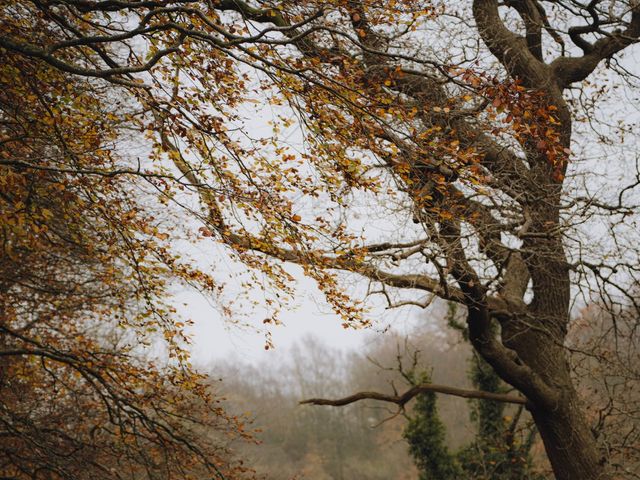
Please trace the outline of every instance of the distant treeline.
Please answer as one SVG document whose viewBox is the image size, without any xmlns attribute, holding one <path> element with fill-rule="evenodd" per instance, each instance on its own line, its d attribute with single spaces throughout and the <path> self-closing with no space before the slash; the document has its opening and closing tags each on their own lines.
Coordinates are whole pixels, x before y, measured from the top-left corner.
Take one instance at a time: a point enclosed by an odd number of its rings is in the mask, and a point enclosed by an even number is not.
<svg viewBox="0 0 640 480">
<path fill-rule="evenodd" d="M 394 405 L 367 401 L 339 408 L 332 407 L 299 405 L 299 401 L 313 397 L 338 398 L 359 391 L 402 392 L 409 386 L 398 370 L 400 360 L 406 368 L 411 366 L 413 354 L 418 353 L 419 364 L 415 368 L 429 373 L 433 382 L 466 388 L 473 388 L 469 377 L 471 350 L 458 334 L 450 331 L 446 336 L 436 324 L 412 334 L 410 342 L 401 335 L 391 332 L 373 337 L 362 352 L 347 353 L 324 344 L 309 336 L 294 347 L 286 364 L 260 366 L 234 359 L 215 366 L 215 375 L 223 379 L 222 384 L 229 402 L 242 413 L 250 412 L 255 427 L 262 430 L 255 436 L 262 442 L 246 452 L 254 469 L 270 478 L 277 479 L 305 478 L 317 480 L 384 479 L 417 479 L 419 474 L 402 434 L 408 419 Z M 437 407 L 446 429 L 446 444 L 454 450 L 474 439 L 474 428 L 470 421 L 470 402 L 461 398 L 438 395 Z"/>
<path fill-rule="evenodd" d="M 403 413 L 394 405 L 368 400 L 341 407 L 299 405 L 299 401 L 310 398 L 340 398 L 359 391 L 402 392 L 409 388 L 406 373 L 438 383 L 463 388 L 509 392 L 509 387 L 482 365 L 465 340 L 463 329 L 447 328 L 455 325 L 455 312 L 447 314 L 444 308 L 407 337 L 392 331 L 374 336 L 359 352 L 344 352 L 309 336 L 295 345 L 284 362 L 259 364 L 237 359 L 229 359 L 212 367 L 216 378 L 222 378 L 222 392 L 237 413 L 251 417 L 259 444 L 243 447 L 242 453 L 259 474 L 271 479 L 351 480 L 425 479 L 442 480 L 442 463 L 429 459 L 418 470 L 407 441 L 406 427 L 421 416 L 437 415 L 442 424 L 444 462 L 454 463 L 446 478 L 471 478 L 478 480 L 552 478 L 542 445 L 527 411 L 514 405 L 500 405 L 444 395 L 435 395 L 435 411 L 428 401 L 411 401 Z M 572 371 L 580 393 L 591 415 L 594 432 L 615 463 L 620 478 L 637 479 L 637 453 L 640 425 L 638 394 L 640 359 L 636 332 L 627 330 L 624 311 L 619 315 L 618 324 L 598 306 L 584 309 L 571 325 Z M 438 424 L 424 427 L 428 431 L 439 431 Z M 613 346 L 626 355 L 612 355 Z"/>
</svg>

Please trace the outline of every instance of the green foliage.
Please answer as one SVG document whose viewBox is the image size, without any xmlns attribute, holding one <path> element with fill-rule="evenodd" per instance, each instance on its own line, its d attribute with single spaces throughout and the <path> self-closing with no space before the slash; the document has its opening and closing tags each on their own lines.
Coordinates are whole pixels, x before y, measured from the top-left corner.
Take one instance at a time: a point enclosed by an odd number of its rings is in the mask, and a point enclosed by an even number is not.
<svg viewBox="0 0 640 480">
<path fill-rule="evenodd" d="M 475 401 L 472 415 L 472 419 L 477 423 L 478 433 L 478 439 L 485 441 L 495 441 L 501 437 L 503 429 L 503 420 L 506 404 L 499 402 Z M 498 393 L 503 393 L 501 387 L 501 382 L 499 378 L 484 360 L 475 355 L 472 360 L 472 367 L 469 375 L 475 387 L 479 390 Z"/>
<path fill-rule="evenodd" d="M 454 456 L 450 453 L 445 441 L 445 427 L 437 413 L 436 398 L 435 393 L 429 392 L 420 395 L 417 399 L 413 410 L 403 434 L 409 445 L 409 449 L 420 472 L 420 480 L 446 480 L 460 478 L 461 469 Z M 425 372 L 416 377 L 414 373 L 412 379 L 416 384 L 429 382 L 429 377 Z"/>
<path fill-rule="evenodd" d="M 544 477 L 532 471 L 530 451 L 535 431 L 530 427 L 519 435 L 517 431 L 522 409 L 517 410 L 513 418 L 505 414 L 506 403 L 473 400 L 471 419 L 477 428 L 474 440 L 454 454 L 450 453 L 445 441 L 445 427 L 438 415 L 435 393 L 429 392 L 417 397 L 412 413 L 404 431 L 404 436 L 409 445 L 409 450 L 420 473 L 420 480 L 444 480 L 461 478 L 480 480 L 540 480 Z M 485 362 L 477 357 L 473 357 L 469 376 L 475 387 L 480 390 L 497 393 L 503 393 L 504 389 L 499 378 Z M 421 373 L 410 372 L 407 377 L 414 385 L 429 382 L 429 375 Z"/>
<path fill-rule="evenodd" d="M 530 450 L 535 432 L 532 427 L 526 427 L 520 436 L 516 434 L 523 407 L 517 410 L 512 418 L 505 411 L 508 406 L 504 403 L 473 400 L 471 418 L 476 427 L 476 437 L 469 445 L 461 449 L 457 455 L 459 460 L 465 467 L 467 478 L 482 480 L 536 480 L 544 477 L 532 472 Z M 504 385 L 492 369 L 480 358 L 474 355 L 469 375 L 473 385 L 479 390 L 497 393 L 505 393 Z"/>
</svg>

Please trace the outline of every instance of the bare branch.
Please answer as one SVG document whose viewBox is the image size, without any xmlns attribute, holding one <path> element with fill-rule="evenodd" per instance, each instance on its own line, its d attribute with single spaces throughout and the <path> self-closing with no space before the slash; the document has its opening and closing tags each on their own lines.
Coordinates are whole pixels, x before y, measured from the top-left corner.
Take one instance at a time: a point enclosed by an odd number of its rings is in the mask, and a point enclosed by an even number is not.
<svg viewBox="0 0 640 480">
<path fill-rule="evenodd" d="M 576 27 L 570 30 L 571 37 L 586 54 L 581 57 L 568 57 L 562 56 L 553 61 L 550 65 L 561 87 L 566 88 L 571 84 L 586 79 L 595 69 L 601 61 L 607 59 L 640 40 L 640 1 L 631 1 L 631 18 L 626 29 L 622 31 L 617 30 L 598 40 L 592 45 L 581 38 L 579 34 L 597 30 L 598 26 L 594 19 L 594 24 L 584 27 Z"/>
<path fill-rule="evenodd" d="M 475 390 L 462 389 L 443 385 L 429 383 L 414 386 L 401 395 L 390 395 L 377 392 L 359 392 L 343 398 L 334 400 L 317 398 L 309 399 L 301 401 L 300 404 L 337 406 L 343 406 L 363 400 L 375 400 L 397 404 L 398 406 L 403 407 L 411 400 L 418 395 L 423 393 L 432 392 L 466 398 L 494 401 L 522 405 L 528 405 L 528 401 L 523 397 L 505 394 L 501 394 Z"/>
</svg>

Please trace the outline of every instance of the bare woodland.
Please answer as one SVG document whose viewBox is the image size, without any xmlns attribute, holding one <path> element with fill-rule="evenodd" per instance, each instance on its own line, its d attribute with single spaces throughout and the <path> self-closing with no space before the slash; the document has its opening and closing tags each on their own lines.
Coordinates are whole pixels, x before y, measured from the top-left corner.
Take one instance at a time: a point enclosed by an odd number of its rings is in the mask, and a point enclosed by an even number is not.
<svg viewBox="0 0 640 480">
<path fill-rule="evenodd" d="M 252 475 L 227 449 L 228 439 L 249 437 L 244 419 L 226 413 L 206 386 L 206 380 L 189 365 L 186 321 L 178 319 L 169 299 L 172 285 L 190 286 L 217 302 L 232 322 L 253 302 L 268 328 L 279 328 L 279 313 L 298 298 L 291 265 L 313 280 L 348 329 L 369 326 L 368 302 L 384 301 L 388 308 L 426 308 L 436 298 L 457 304 L 465 315 L 454 327 L 511 390 L 500 398 L 468 388 L 465 396 L 524 406 L 531 416 L 557 480 L 638 478 L 638 406 L 631 393 L 638 385 L 638 189 L 640 177 L 638 158 L 640 3 L 636 0 L 479 0 L 460 2 L 402 0 L 262 1 L 224 0 L 10 0 L 0 3 L 0 109 L 0 212 L 3 248 L 0 263 L 0 440 L 0 473 L 7 478 L 194 478 L 204 474 L 234 479 Z M 446 394 L 461 386 L 428 384 L 397 392 L 369 390 L 354 384 L 351 392 L 315 396 L 309 403 L 338 405 L 375 397 L 394 408 L 434 389 Z M 241 292 L 227 293 L 221 258 L 236 265 Z M 144 345 L 163 345 L 167 361 L 161 366 L 143 354 Z M 208 252 L 207 268 L 190 258 L 188 244 Z M 50 409 L 24 406 L 55 397 Z M 204 427 L 220 432 L 216 438 L 199 435 Z M 119 341 L 99 332 L 106 327 Z"/>
</svg>

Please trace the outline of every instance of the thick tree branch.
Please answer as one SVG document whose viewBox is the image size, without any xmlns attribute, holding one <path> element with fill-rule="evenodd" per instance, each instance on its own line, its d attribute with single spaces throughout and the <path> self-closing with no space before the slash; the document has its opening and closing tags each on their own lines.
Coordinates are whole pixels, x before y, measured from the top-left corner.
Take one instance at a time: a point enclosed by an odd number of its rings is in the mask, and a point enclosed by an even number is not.
<svg viewBox="0 0 640 480">
<path fill-rule="evenodd" d="M 529 51 L 539 61 L 543 61 L 542 42 L 542 32 L 544 23 L 540 6 L 536 0 L 509 0 L 504 2 L 515 9 L 519 14 L 525 25 L 526 33 L 525 37 Z"/>
<path fill-rule="evenodd" d="M 171 157 L 175 165 L 189 182 L 196 187 L 202 201 L 208 210 L 211 226 L 219 233 L 225 243 L 241 251 L 249 251 L 260 252 L 283 261 L 302 265 L 312 263 L 327 269 L 333 269 L 357 273 L 365 277 L 392 287 L 401 288 L 413 288 L 433 293 L 444 299 L 460 303 L 464 303 L 464 296 L 461 291 L 454 287 L 443 285 L 442 281 L 418 274 L 394 274 L 380 269 L 369 263 L 358 261 L 351 255 L 332 256 L 319 252 L 302 252 L 273 245 L 272 242 L 265 242 L 254 236 L 247 233 L 238 234 L 231 231 L 224 221 L 222 213 L 215 196 L 215 191 L 199 179 L 195 171 L 181 154 L 179 149 L 162 130 L 162 143 L 165 150 L 175 152 Z M 495 306 L 497 310 L 503 310 L 505 305 L 496 298 Z M 388 244 L 374 246 L 375 249 L 386 248 Z"/>
<path fill-rule="evenodd" d="M 558 393 L 544 381 L 542 377 L 537 373 L 518 356 L 517 352 L 505 346 L 498 337 L 492 323 L 492 315 L 486 290 L 481 283 L 476 272 L 468 260 L 461 242 L 460 222 L 453 220 L 441 222 L 440 232 L 441 236 L 440 242 L 447 251 L 448 266 L 460 289 L 464 295 L 467 308 L 467 323 L 470 341 L 483 358 L 491 365 L 502 378 L 527 396 L 529 400 L 539 407 L 554 408 L 559 398 Z"/>
<path fill-rule="evenodd" d="M 574 83 L 586 79 L 595 69 L 600 62 L 612 56 L 640 40 L 640 1 L 633 0 L 630 13 L 631 19 L 626 29 L 622 31 L 615 31 L 598 40 L 592 45 L 581 38 L 580 34 L 597 28 L 597 24 L 584 27 L 576 27 L 570 31 L 572 38 L 585 53 L 582 57 L 560 57 L 553 61 L 550 66 L 561 87 L 565 88 Z"/>
<path fill-rule="evenodd" d="M 511 77 L 521 79 L 524 85 L 531 88 L 542 88 L 549 83 L 549 72 L 545 65 L 530 50 L 526 39 L 510 31 L 504 24 L 500 17 L 497 0 L 473 0 L 473 14 L 480 34 L 484 42 L 492 53 L 509 73 Z"/>
<path fill-rule="evenodd" d="M 523 405 L 528 405 L 528 401 L 524 397 L 483 391 L 462 389 L 448 386 L 429 383 L 414 386 L 400 395 L 392 395 L 375 392 L 359 392 L 343 398 L 331 400 L 331 399 L 314 398 L 301 401 L 300 404 L 336 406 L 343 406 L 363 400 L 375 400 L 397 404 L 398 406 L 403 407 L 411 400 L 422 393 L 432 392 L 472 399 L 486 400 Z"/>
<path fill-rule="evenodd" d="M 453 199 L 455 205 L 459 205 L 462 211 L 461 217 L 467 222 L 473 226 L 479 239 L 479 248 L 487 256 L 502 275 L 500 294 L 514 304 L 524 305 L 523 298 L 530 278 L 527 266 L 523 259 L 521 252 L 507 247 L 501 240 L 501 234 L 507 228 L 499 222 L 490 208 L 480 202 L 467 197 L 455 187 L 450 185 L 447 190 L 447 198 Z"/>
<path fill-rule="evenodd" d="M 598 32 L 600 25 L 600 18 L 596 9 L 600 0 L 591 0 L 591 1 L 586 8 L 592 19 L 592 23 L 588 25 L 573 26 L 568 29 L 568 33 L 573 43 L 581 49 L 586 55 L 593 51 L 593 45 L 583 38 L 582 35 L 585 34 Z"/>
</svg>

